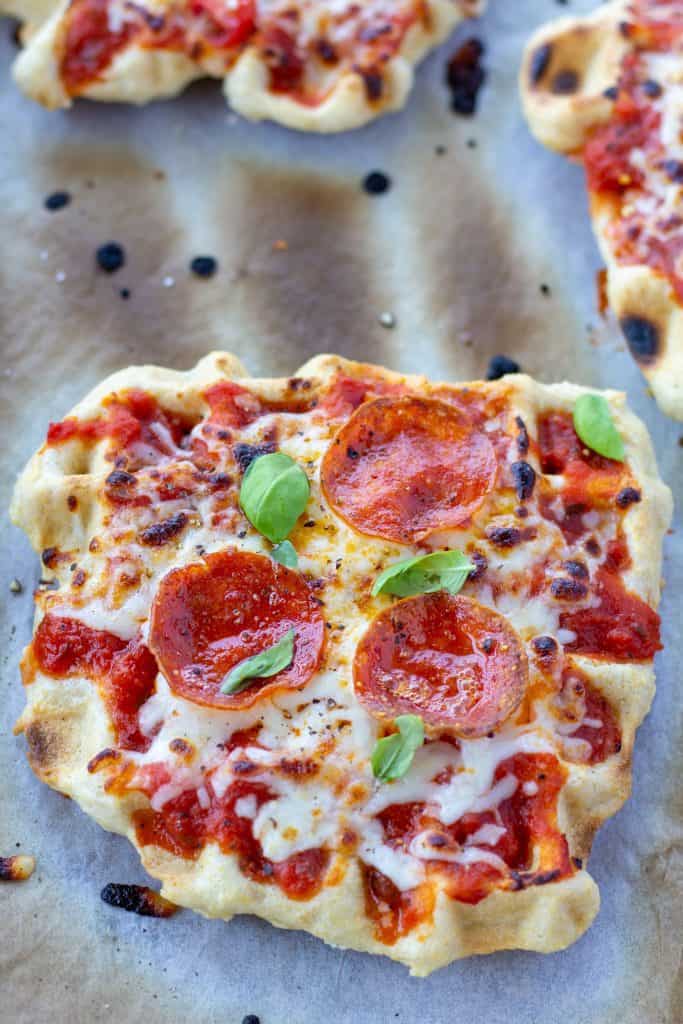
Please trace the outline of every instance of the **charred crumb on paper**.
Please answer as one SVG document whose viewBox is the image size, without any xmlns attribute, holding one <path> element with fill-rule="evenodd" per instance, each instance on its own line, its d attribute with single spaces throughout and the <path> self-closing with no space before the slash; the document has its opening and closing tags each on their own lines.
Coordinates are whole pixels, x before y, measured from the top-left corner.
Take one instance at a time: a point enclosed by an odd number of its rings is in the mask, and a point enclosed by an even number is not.
<svg viewBox="0 0 683 1024">
<path fill-rule="evenodd" d="M 486 79 L 486 72 L 481 63 L 485 51 L 483 43 L 478 38 L 472 37 L 464 42 L 447 63 L 446 81 L 451 94 L 451 108 L 453 112 L 465 116 L 472 116 L 476 111 L 479 92 Z"/>
<path fill-rule="evenodd" d="M 216 274 L 218 267 L 218 262 L 213 256 L 197 256 L 191 260 L 190 269 L 193 275 L 200 278 L 208 279 Z"/>
<path fill-rule="evenodd" d="M 120 243 L 114 241 L 110 241 L 97 248 L 95 256 L 96 262 L 100 269 L 109 274 L 116 272 L 125 265 L 126 259 L 125 251 L 123 247 Z"/>
<path fill-rule="evenodd" d="M 35 858 L 29 855 L 21 854 L 8 857 L 0 857 L 0 881 L 24 881 L 31 877 L 35 869 Z"/>
<path fill-rule="evenodd" d="M 45 209 L 50 212 L 56 212 L 64 208 L 69 205 L 71 201 L 71 197 L 70 193 L 64 190 L 58 190 L 48 195 L 45 199 L 43 204 Z"/>
<path fill-rule="evenodd" d="M 504 355 L 501 354 L 492 356 L 487 369 L 486 380 L 497 380 L 507 374 L 519 373 L 521 369 L 520 365 L 512 359 Z"/>
<path fill-rule="evenodd" d="M 178 906 L 167 900 L 158 893 L 147 886 L 132 884 L 109 883 L 102 890 L 100 894 L 102 900 L 110 906 L 140 915 L 158 918 L 168 918 L 177 912 Z"/>
<path fill-rule="evenodd" d="M 9 587 L 10 591 L 14 594 L 19 594 L 23 592 L 23 586 L 21 582 L 17 578 L 13 578 L 10 582 Z"/>
<path fill-rule="evenodd" d="M 390 177 L 385 173 L 376 169 L 367 174 L 363 181 L 363 188 L 368 195 L 379 195 L 387 192 L 390 188 L 392 183 Z"/>
</svg>

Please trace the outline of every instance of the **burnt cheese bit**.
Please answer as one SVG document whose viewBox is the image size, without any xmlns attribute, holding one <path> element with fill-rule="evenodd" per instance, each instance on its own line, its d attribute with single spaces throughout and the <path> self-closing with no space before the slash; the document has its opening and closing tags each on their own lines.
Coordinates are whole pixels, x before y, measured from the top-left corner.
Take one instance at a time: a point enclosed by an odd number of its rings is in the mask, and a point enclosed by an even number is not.
<svg viewBox="0 0 683 1024">
<path fill-rule="evenodd" d="M 618 98 L 619 91 L 617 86 L 615 85 L 606 88 L 603 92 L 603 96 L 608 99 L 614 101 Z"/>
<path fill-rule="evenodd" d="M 241 472 L 245 473 L 253 461 L 262 455 L 274 453 L 276 450 L 276 445 L 272 442 L 266 442 L 256 445 L 252 445 L 245 443 L 238 443 L 233 448 L 233 455 Z"/>
<path fill-rule="evenodd" d="M 486 380 L 497 380 L 508 374 L 519 373 L 521 368 L 518 363 L 503 354 L 493 356 L 489 363 L 486 375 Z"/>
<path fill-rule="evenodd" d="M 588 593 L 588 587 L 578 579 L 572 578 L 567 579 L 562 577 L 558 577 L 552 580 L 550 588 L 551 593 L 556 599 L 564 601 L 580 600 L 586 597 Z"/>
<path fill-rule="evenodd" d="M 531 465 L 524 461 L 516 461 L 510 466 L 517 496 L 519 501 L 523 501 L 527 500 L 532 496 L 536 479 L 536 475 L 535 471 Z"/>
<path fill-rule="evenodd" d="M 487 530 L 486 535 L 490 542 L 497 547 L 506 548 L 512 547 L 518 545 L 521 541 L 523 537 L 523 533 L 519 528 L 511 526 L 505 526 L 501 527 L 492 527 Z"/>
<path fill-rule="evenodd" d="M 218 268 L 217 260 L 213 257 L 209 256 L 198 256 L 193 258 L 190 264 L 190 270 L 195 276 L 206 279 L 214 276 Z"/>
<path fill-rule="evenodd" d="M 71 195 L 67 191 L 59 190 L 61 191 L 56 191 L 47 196 L 44 201 L 44 208 L 50 212 L 55 212 L 62 209 L 70 204 L 71 200 Z"/>
<path fill-rule="evenodd" d="M 557 642 L 552 636 L 544 635 L 535 637 L 532 641 L 532 646 L 536 654 L 541 658 L 548 659 L 554 656 L 557 652 Z"/>
<path fill-rule="evenodd" d="M 472 551 L 468 557 L 475 567 L 470 573 L 468 579 L 471 581 L 476 581 L 482 578 L 488 568 L 488 563 L 486 558 L 480 551 Z"/>
<path fill-rule="evenodd" d="M 662 86 L 656 81 L 652 79 L 648 79 L 642 84 L 642 88 L 645 95 L 651 98 L 658 98 L 662 93 Z"/>
<path fill-rule="evenodd" d="M 390 188 L 392 183 L 390 177 L 382 171 L 375 170 L 368 173 L 363 180 L 363 188 L 368 195 L 379 195 L 387 192 Z"/>
<path fill-rule="evenodd" d="M 486 79 L 486 72 L 481 63 L 484 52 L 484 44 L 478 39 L 473 37 L 465 41 L 448 62 L 446 73 L 446 81 L 451 94 L 451 108 L 454 112 L 464 116 L 472 116 L 476 111 L 479 92 Z"/>
<path fill-rule="evenodd" d="M 641 493 L 638 489 L 629 486 L 622 489 L 617 495 L 616 502 L 619 507 L 623 509 L 627 508 L 632 504 L 640 502 L 642 498 Z"/>
<path fill-rule="evenodd" d="M 574 70 L 568 69 L 557 71 L 552 80 L 551 87 L 551 93 L 558 95 L 570 95 L 576 92 L 579 86 L 579 76 Z"/>
<path fill-rule="evenodd" d="M 101 270 L 110 274 L 115 272 L 125 265 L 126 259 L 125 252 L 122 246 L 118 242 L 110 241 L 100 246 L 96 251 L 95 255 L 97 264 Z"/>
<path fill-rule="evenodd" d="M 549 42 L 536 48 L 531 57 L 529 69 L 529 74 L 532 85 L 539 83 L 545 74 L 550 64 L 553 51 L 552 45 Z"/>
<path fill-rule="evenodd" d="M 165 520 L 154 524 L 142 530 L 139 535 L 140 542 L 147 546 L 158 547 L 163 545 L 176 536 L 182 531 L 188 522 L 188 518 L 186 514 L 182 512 L 178 512 Z"/>
<path fill-rule="evenodd" d="M 635 315 L 626 315 L 620 319 L 620 326 L 632 354 L 638 363 L 647 365 L 657 358 L 660 343 L 658 326 L 651 321 L 643 317 Z"/>
<path fill-rule="evenodd" d="M 669 180 L 673 183 L 679 184 L 683 183 L 683 161 L 671 158 L 664 161 L 659 165 Z"/>
<path fill-rule="evenodd" d="M 589 576 L 588 570 L 584 563 L 573 559 L 563 561 L 563 568 L 571 577 L 578 579 L 587 579 Z"/>
<path fill-rule="evenodd" d="M 179 908 L 158 893 L 146 886 L 131 884 L 108 883 L 102 890 L 100 894 L 102 900 L 111 906 L 144 916 L 160 918 L 166 918 L 172 916 Z"/>
</svg>

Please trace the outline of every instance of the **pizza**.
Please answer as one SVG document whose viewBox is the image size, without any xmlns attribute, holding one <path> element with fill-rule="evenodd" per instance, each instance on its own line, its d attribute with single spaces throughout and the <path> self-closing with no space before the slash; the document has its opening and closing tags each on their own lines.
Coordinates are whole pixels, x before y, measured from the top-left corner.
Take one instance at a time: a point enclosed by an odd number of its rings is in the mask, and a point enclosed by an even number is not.
<svg viewBox="0 0 683 1024">
<path fill-rule="evenodd" d="M 177 94 L 192 81 L 207 76 L 224 80 L 226 96 L 234 110 L 254 120 L 270 119 L 300 130 L 330 132 L 357 127 L 385 112 L 402 108 L 411 89 L 414 65 L 445 38 L 461 19 L 479 13 L 484 0 L 371 0 L 362 4 L 346 0 L 118 0 L 31 0 L 18 15 L 27 21 L 26 47 L 15 64 L 15 76 L 22 89 L 49 108 L 67 107 L 75 97 L 140 103 Z"/>
<path fill-rule="evenodd" d="M 57 423 L 17 482 L 11 513 L 42 557 L 34 633 L 21 662 L 27 704 L 18 723 L 35 773 L 105 827 L 128 837 L 169 901 L 215 918 L 251 912 L 281 927 L 303 929 L 332 944 L 387 955 L 421 976 L 462 956 L 515 947 L 548 952 L 564 948 L 584 932 L 598 911 L 598 891 L 585 866 L 594 832 L 628 797 L 634 733 L 654 697 L 653 658 L 659 647 L 660 548 L 672 511 L 669 491 L 659 479 L 648 435 L 617 392 L 596 393 L 568 384 L 542 385 L 523 375 L 462 385 L 439 383 L 332 356 L 316 356 L 289 379 L 251 379 L 233 356 L 214 352 L 187 373 L 145 366 L 124 370 L 107 379 Z"/>
<path fill-rule="evenodd" d="M 673 0 L 615 0 L 586 18 L 566 18 L 542 29 L 529 43 L 521 73 L 522 98 L 531 130 L 543 144 L 581 159 L 585 167 L 594 230 L 607 266 L 607 296 L 632 353 L 649 382 L 661 409 L 677 419 L 683 419 L 683 182 L 683 7 Z"/>
</svg>

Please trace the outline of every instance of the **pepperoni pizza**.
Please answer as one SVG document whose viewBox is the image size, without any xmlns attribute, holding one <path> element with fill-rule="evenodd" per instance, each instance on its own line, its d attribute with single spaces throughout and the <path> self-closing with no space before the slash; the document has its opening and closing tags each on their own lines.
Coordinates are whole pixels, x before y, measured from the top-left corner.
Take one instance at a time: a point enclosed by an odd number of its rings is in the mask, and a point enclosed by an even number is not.
<svg viewBox="0 0 683 1024">
<path fill-rule="evenodd" d="M 521 86 L 525 109 L 533 133 L 547 146 L 579 157 L 584 162 L 595 232 L 608 268 L 607 293 L 629 346 L 665 413 L 683 420 L 683 115 L 683 7 L 673 0 L 616 0 L 586 18 L 566 18 L 541 30 L 530 42 L 522 68 Z"/>
<path fill-rule="evenodd" d="M 229 354 L 214 353 L 186 373 L 141 366 L 116 373 L 55 424 L 17 482 L 12 512 L 43 559 L 34 634 L 21 663 L 27 703 L 19 722 L 34 771 L 107 828 L 127 835 L 168 899 L 216 918 L 252 912 L 282 927 L 303 928 L 333 944 L 389 955 L 422 976 L 460 956 L 514 947 L 550 951 L 565 947 L 587 929 L 598 909 L 598 891 L 585 866 L 594 831 L 628 796 L 634 734 L 654 695 L 653 657 L 659 648 L 660 543 L 670 517 L 670 494 L 659 478 L 647 433 L 616 391 L 599 396 L 568 384 L 544 386 L 520 374 L 489 383 L 440 384 L 331 356 L 316 356 L 289 380 L 252 379 Z"/>
<path fill-rule="evenodd" d="M 63 0 L 50 4 L 37 0 L 22 15 L 27 21 L 26 49 L 16 62 L 15 76 L 24 91 L 50 108 L 68 106 L 75 96 L 141 103 L 179 93 L 190 81 L 207 76 L 223 79 L 227 98 L 234 109 L 252 119 L 269 119 L 307 131 L 337 131 L 359 126 L 382 113 L 403 107 L 412 84 L 414 64 L 446 37 L 458 22 L 481 11 L 482 0 L 373 0 L 361 4 L 347 0 L 111 0 Z"/>
</svg>

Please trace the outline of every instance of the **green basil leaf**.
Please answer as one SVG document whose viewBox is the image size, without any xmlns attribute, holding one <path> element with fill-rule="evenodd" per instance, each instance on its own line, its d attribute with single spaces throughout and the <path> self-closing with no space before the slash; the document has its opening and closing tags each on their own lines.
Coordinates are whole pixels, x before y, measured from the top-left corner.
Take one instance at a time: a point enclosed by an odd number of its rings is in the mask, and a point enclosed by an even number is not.
<svg viewBox="0 0 683 1024">
<path fill-rule="evenodd" d="M 381 781 L 390 781 L 404 776 L 410 768 L 415 754 L 424 742 L 424 727 L 421 717 L 409 714 L 399 716 L 394 720 L 399 731 L 378 741 L 371 756 L 371 764 L 374 776 Z"/>
<path fill-rule="evenodd" d="M 578 436 L 587 447 L 605 457 L 617 461 L 623 461 L 625 456 L 623 441 L 613 421 L 607 401 L 601 395 L 591 393 L 580 395 L 575 404 L 573 414 L 574 427 Z"/>
<path fill-rule="evenodd" d="M 416 557 L 393 564 L 383 571 L 377 578 L 372 589 L 373 596 L 383 593 L 404 597 L 441 590 L 455 594 L 461 589 L 469 574 L 475 568 L 461 551 L 454 549 Z"/>
<path fill-rule="evenodd" d="M 248 519 L 259 532 L 273 543 L 278 543 L 286 538 L 305 509 L 310 493 L 310 486 L 304 470 L 285 453 L 277 452 L 260 456 L 251 463 L 244 477 L 240 491 L 240 504 Z"/>
<path fill-rule="evenodd" d="M 270 553 L 271 558 L 277 562 L 289 568 L 297 568 L 298 564 L 298 555 L 296 550 L 289 540 L 283 540 L 272 549 Z"/>
<path fill-rule="evenodd" d="M 263 651 L 244 660 L 237 664 L 228 674 L 220 688 L 220 692 L 226 694 L 238 693 L 249 685 L 250 681 L 256 678 L 267 678 L 275 675 L 290 665 L 294 655 L 294 646 L 295 630 L 292 628 L 276 643 Z"/>
</svg>

